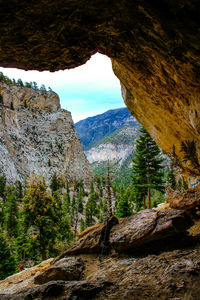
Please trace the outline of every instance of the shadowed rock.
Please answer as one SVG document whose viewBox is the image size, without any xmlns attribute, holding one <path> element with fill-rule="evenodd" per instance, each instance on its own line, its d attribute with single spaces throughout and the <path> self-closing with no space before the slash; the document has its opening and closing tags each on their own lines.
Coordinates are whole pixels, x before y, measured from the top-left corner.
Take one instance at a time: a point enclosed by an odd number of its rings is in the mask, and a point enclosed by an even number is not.
<svg viewBox="0 0 200 300">
<path fill-rule="evenodd" d="M 97 253 L 99 254 L 103 252 L 103 254 L 107 253 L 110 248 L 109 245 L 109 236 L 111 228 L 115 225 L 118 224 L 118 219 L 114 216 L 110 218 L 103 224 L 98 224 L 91 227 L 85 230 L 80 236 L 74 247 L 71 248 L 66 251 L 60 256 L 55 260 L 57 261 L 67 255 L 74 255 L 87 253 L 88 254 L 93 253 Z"/>
<path fill-rule="evenodd" d="M 80 300 L 91 299 L 107 286 L 111 283 L 104 281 L 97 281 L 93 282 L 85 281 L 78 281 L 80 282 L 75 281 L 71 282 L 61 281 L 52 281 L 45 284 L 12 294 L 13 295 L 0 294 L 0 300 L 24 300 L 35 299 L 39 300 L 46 299 L 53 299 Z"/>
<path fill-rule="evenodd" d="M 164 210 L 160 211 L 148 210 L 144 210 L 128 218 L 121 221 L 120 224 L 113 227 L 110 233 L 109 242 L 110 240 L 110 246 L 118 252 L 134 251 L 136 248 L 139 253 L 144 250 L 146 245 L 148 245 L 153 242 L 158 241 L 158 244 L 151 244 L 154 251 L 159 249 L 159 245 L 161 250 L 163 245 L 159 242 L 161 241 L 168 246 L 169 238 L 173 246 L 174 240 L 170 238 L 175 238 L 176 241 L 179 236 L 179 242 L 182 235 L 187 236 L 186 230 L 193 224 L 192 220 L 183 211 L 177 210 Z M 149 252 L 152 252 L 152 249 L 149 249 Z"/>
<path fill-rule="evenodd" d="M 35 277 L 34 282 L 37 284 L 43 284 L 50 281 L 57 280 L 64 280 L 66 281 L 79 280 L 82 272 L 84 268 L 84 265 L 81 259 L 72 257 L 67 257 L 69 258 L 64 258 L 58 261 L 49 268 Z"/>
</svg>

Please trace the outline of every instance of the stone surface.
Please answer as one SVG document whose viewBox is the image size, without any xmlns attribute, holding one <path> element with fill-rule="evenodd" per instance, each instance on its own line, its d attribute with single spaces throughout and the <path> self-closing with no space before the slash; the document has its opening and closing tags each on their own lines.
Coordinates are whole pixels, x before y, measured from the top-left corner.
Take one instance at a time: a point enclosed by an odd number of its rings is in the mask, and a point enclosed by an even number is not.
<svg viewBox="0 0 200 300">
<path fill-rule="evenodd" d="M 67 257 L 69 258 L 64 258 L 58 261 L 49 268 L 35 277 L 33 281 L 37 284 L 43 284 L 50 281 L 57 280 L 64 280 L 66 281 L 79 280 L 84 267 L 83 263 L 81 259 L 72 257 Z"/>
<path fill-rule="evenodd" d="M 8 181 L 23 180 L 33 172 L 37 175 L 42 174 L 48 183 L 50 179 L 55 172 L 59 174 L 64 180 L 73 181 L 74 179 L 88 181 L 92 178 L 92 174 L 90 170 L 89 164 L 82 149 L 82 146 L 78 138 L 70 112 L 60 108 L 60 101 L 58 95 L 52 92 L 43 93 L 32 88 L 22 88 L 11 85 L 0 83 L 0 93 L 3 97 L 4 106 L 0 105 L 0 169 L 7 177 Z M 12 101 L 14 110 L 9 108 Z M 25 101 L 27 108 L 23 107 Z"/>
<path fill-rule="evenodd" d="M 132 216 L 121 221 L 118 225 L 114 226 L 111 230 L 109 239 L 110 245 L 115 251 L 120 252 L 135 251 L 140 254 L 145 250 L 145 246 L 150 253 L 157 250 L 162 250 L 162 240 L 166 245 L 170 247 L 169 242 L 173 245 L 179 235 L 184 234 L 186 235 L 186 231 L 193 223 L 189 216 L 186 215 L 183 211 L 179 210 L 163 210 L 159 211 L 149 210 L 144 210 Z M 158 241 L 157 244 L 154 242 Z M 170 239 L 173 237 L 175 239 Z"/>
<path fill-rule="evenodd" d="M 142 258 L 138 258 L 128 255 L 120 255 L 113 257 L 103 257 L 100 263 L 98 256 L 88 255 L 81 255 L 86 269 L 84 272 L 84 280 L 71 282 L 57 280 L 49 282 L 40 286 L 35 286 L 33 283 L 29 288 L 19 289 L 13 293 L 11 284 L 4 293 L 0 288 L 0 299 L 55 299 L 61 300 L 66 299 L 70 300 L 91 299 L 99 300 L 106 299 L 126 299 L 130 300 L 159 299 L 163 300 L 170 299 L 186 299 L 199 300 L 200 286 L 199 287 L 200 273 L 200 253 L 199 249 L 194 250 L 193 248 L 185 250 L 178 250 L 167 252 L 157 255 L 152 255 Z"/>
<path fill-rule="evenodd" d="M 80 282 L 75 281 L 69 282 L 71 281 L 65 282 L 67 281 L 56 280 L 58 281 L 52 281 L 45 284 L 12 294 L 13 295 L 4 294 L 0 294 L 0 299 L 5 300 L 3 299 L 22 300 L 35 299 L 39 300 L 48 299 L 54 299 L 79 300 L 92 299 L 102 290 L 111 284 L 109 282 L 101 281 L 96 281 L 92 282 L 86 281 L 78 281 Z"/>
<path fill-rule="evenodd" d="M 169 207 L 176 209 L 191 210 L 197 208 L 199 209 L 200 207 L 200 192 L 199 187 L 195 187 L 197 188 L 193 188 L 189 189 L 186 191 L 175 196 L 167 198 L 166 201 L 167 205 L 169 205 Z"/>
<path fill-rule="evenodd" d="M 80 235 L 78 240 L 73 247 L 69 249 L 65 252 L 58 258 L 56 260 L 60 259 L 65 256 L 68 255 L 80 254 L 87 253 L 98 253 L 98 254 L 102 253 L 106 254 L 109 249 L 109 236 L 111 228 L 118 223 L 118 222 L 117 218 L 113 216 L 107 221 L 103 224 L 98 224 L 88 228 L 82 233 Z"/>
<path fill-rule="evenodd" d="M 200 63 L 199 54 L 200 44 L 199 33 L 200 27 L 199 4 L 198 0 L 172 1 L 146 1 L 142 0 L 126 1 L 119 0 L 112 2 L 106 0 L 93 2 L 73 0 L 59 1 L 28 2 L 23 0 L 19 2 L 2 3 L 0 23 L 1 32 L 0 39 L 0 66 L 53 71 L 61 69 L 73 68 L 85 63 L 91 56 L 97 52 L 103 53 L 112 59 L 114 72 L 122 83 L 122 93 L 126 104 L 131 112 L 146 128 L 161 148 L 178 158 L 178 162 L 185 174 L 194 176 L 199 175 L 200 147 L 200 137 L 199 115 L 200 75 L 199 71 Z M 190 159 L 190 155 L 185 159 L 181 148 L 182 142 L 194 141 L 197 152 L 196 161 Z"/>
</svg>

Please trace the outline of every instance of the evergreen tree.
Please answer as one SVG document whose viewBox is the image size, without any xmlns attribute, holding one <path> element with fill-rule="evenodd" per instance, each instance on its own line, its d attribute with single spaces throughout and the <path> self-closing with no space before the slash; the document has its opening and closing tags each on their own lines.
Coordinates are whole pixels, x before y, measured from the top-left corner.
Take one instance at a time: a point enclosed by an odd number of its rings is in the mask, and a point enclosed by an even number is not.
<svg viewBox="0 0 200 300">
<path fill-rule="evenodd" d="M 128 188 L 127 191 L 122 194 L 119 201 L 117 205 L 116 215 L 118 218 L 122 218 L 130 216 L 132 214 L 132 210 L 129 202 L 130 192 L 130 191 Z"/>
<path fill-rule="evenodd" d="M 97 203 L 98 197 L 97 193 L 94 192 L 89 195 L 88 200 L 86 204 L 86 214 L 85 212 L 86 218 L 86 224 L 87 226 L 91 226 L 92 224 L 92 217 L 97 215 Z"/>
<path fill-rule="evenodd" d="M 175 178 L 174 170 L 172 169 L 170 169 L 167 174 L 167 182 L 171 189 L 175 190 L 176 188 L 176 176 Z"/>
<path fill-rule="evenodd" d="M 10 185 L 6 187 L 5 192 L 4 213 L 4 227 L 6 231 L 9 238 L 13 237 L 17 237 L 18 231 L 18 219 L 19 215 L 18 208 L 18 199 L 17 199 L 15 187 L 12 185 Z"/>
<path fill-rule="evenodd" d="M 2 231 L 0 229 L 0 280 L 2 280 L 11 275 L 16 271 L 17 266 L 15 258 L 12 254 L 8 244 L 7 245 L 6 239 Z"/>
<path fill-rule="evenodd" d="M 0 178 L 0 197 L 4 198 L 2 197 L 4 197 L 4 193 L 6 185 L 6 176 L 5 175 L 1 175 Z"/>
<path fill-rule="evenodd" d="M 47 191 L 47 187 L 45 182 L 42 176 L 38 176 L 30 180 L 28 187 L 27 192 L 22 201 L 22 213 L 23 225 L 27 234 L 29 235 L 32 240 L 32 244 L 37 252 L 42 255 L 42 259 L 46 259 L 49 253 L 49 249 L 51 249 L 58 235 L 58 230 L 57 223 L 60 221 L 58 211 L 59 209 L 53 198 Z M 35 246 L 37 244 L 37 248 Z"/>
<path fill-rule="evenodd" d="M 81 218 L 80 223 L 80 232 L 83 232 L 86 228 L 84 220 Z"/>
<path fill-rule="evenodd" d="M 164 192 L 163 168 L 162 164 L 163 160 L 161 157 L 160 150 L 147 131 L 143 128 L 140 130 L 141 134 L 137 140 L 135 156 L 134 155 L 132 170 L 132 177 L 133 187 L 135 194 L 135 198 L 137 210 L 142 206 L 142 199 L 144 208 L 146 208 L 145 199 L 148 194 L 147 208 L 151 208 L 151 188 L 159 191 Z"/>
</svg>

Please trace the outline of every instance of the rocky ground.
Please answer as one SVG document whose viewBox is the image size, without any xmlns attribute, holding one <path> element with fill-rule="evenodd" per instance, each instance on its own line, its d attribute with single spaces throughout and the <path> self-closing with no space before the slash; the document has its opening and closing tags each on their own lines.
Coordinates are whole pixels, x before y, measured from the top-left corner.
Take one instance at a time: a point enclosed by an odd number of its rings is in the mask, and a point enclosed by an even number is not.
<svg viewBox="0 0 200 300">
<path fill-rule="evenodd" d="M 144 210 L 126 219 L 117 220 L 114 216 L 103 224 L 96 225 L 83 232 L 73 247 L 52 261 L 43 262 L 42 269 L 40 264 L 32 269 L 23 271 L 0 282 L 0 299 L 97 299 L 170 299 L 177 300 L 190 299 L 195 300 L 199 299 L 200 288 L 199 284 L 200 276 L 200 251 L 198 233 L 192 235 L 187 231 L 193 224 L 191 217 L 182 210 L 170 209 L 161 211 L 149 210 Z"/>
</svg>

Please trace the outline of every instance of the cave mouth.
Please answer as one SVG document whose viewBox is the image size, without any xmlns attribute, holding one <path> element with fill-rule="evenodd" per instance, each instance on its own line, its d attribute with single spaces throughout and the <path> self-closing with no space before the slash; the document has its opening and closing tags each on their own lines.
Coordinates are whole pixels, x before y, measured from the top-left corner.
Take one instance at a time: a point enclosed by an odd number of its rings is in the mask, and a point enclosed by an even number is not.
<svg viewBox="0 0 200 300">
<path fill-rule="evenodd" d="M 108 110 L 120 108 L 125 106 L 121 96 L 121 87 L 119 81 L 113 72 L 110 59 L 107 56 L 97 53 L 90 58 L 85 64 L 73 69 L 57 71 L 56 72 L 44 71 L 43 72 L 37 71 L 25 71 L 20 69 L 8 68 L 0 68 L 0 72 L 9 77 L 10 78 L 14 78 L 16 82 L 20 78 L 24 82 L 36 82 L 38 87 L 45 85 L 46 88 L 50 88 L 57 93 L 60 99 L 61 108 L 66 109 L 71 112 L 74 123 L 75 123 L 82 119 L 100 114 Z"/>
</svg>

